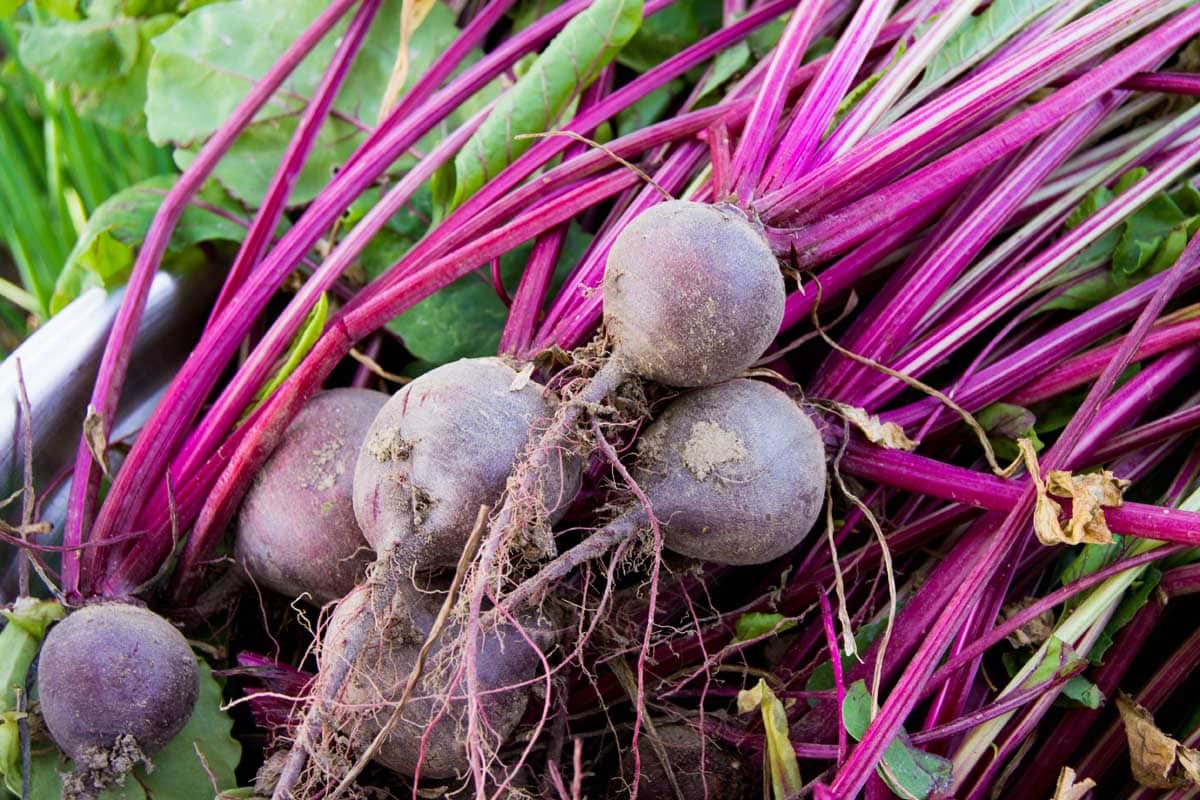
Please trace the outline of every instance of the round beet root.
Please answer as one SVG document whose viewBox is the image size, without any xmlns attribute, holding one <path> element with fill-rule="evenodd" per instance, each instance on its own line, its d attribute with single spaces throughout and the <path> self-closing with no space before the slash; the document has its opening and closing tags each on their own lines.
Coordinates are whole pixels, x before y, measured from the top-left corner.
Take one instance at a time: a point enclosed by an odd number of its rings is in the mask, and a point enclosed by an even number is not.
<svg viewBox="0 0 1200 800">
<path fill-rule="evenodd" d="M 374 557 L 354 518 L 354 465 L 373 419 L 389 398 L 385 393 L 362 389 L 332 389 L 315 396 L 297 416 L 246 496 L 238 520 L 238 536 L 234 548 L 236 557 L 255 581 L 292 598 L 306 593 L 314 603 L 325 603 L 347 594 L 364 574 Z"/>
<path fill-rule="evenodd" d="M 420 570 L 455 566 L 482 505 L 495 506 L 517 461 L 529 443 L 535 423 L 549 417 L 554 409 L 538 384 L 521 377 L 514 369 L 495 357 L 459 360 L 423 374 L 392 397 L 374 420 L 356 466 L 354 481 L 354 510 L 363 533 L 379 554 L 394 553 L 400 563 L 414 565 Z M 540 491 L 551 520 L 565 509 L 579 487 L 579 462 L 572 455 L 553 459 L 554 467 L 539 475 Z"/>
<path fill-rule="evenodd" d="M 764 563 L 787 553 L 800 543 L 815 523 L 823 503 L 827 469 L 822 439 L 812 422 L 786 393 L 760 381 L 737 379 L 691 392 L 673 401 L 639 438 L 634 478 L 644 490 L 663 531 L 665 546 L 676 552 L 704 560 L 733 565 Z"/>
<path fill-rule="evenodd" d="M 53 627 L 45 639 L 39 659 L 37 681 L 42 714 L 54 742 L 80 767 L 120 761 L 108 756 L 116 751 L 149 755 L 159 750 L 184 727 L 191 715 L 198 695 L 198 674 L 195 657 L 182 634 L 165 619 L 144 608 L 120 603 L 107 603 L 80 608 Z"/>
<path fill-rule="evenodd" d="M 355 464 L 372 421 L 389 398 L 384 393 L 363 389 L 343 388 L 317 393 L 295 419 L 246 496 L 238 518 L 235 554 L 255 581 L 292 598 L 306 593 L 318 605 L 341 597 L 356 585 L 375 556 L 359 529 L 353 511 L 353 479 Z"/>
<path fill-rule="evenodd" d="M 785 290 L 779 266 L 761 233 L 736 209 L 686 201 L 673 201 L 650 207 L 630 223 L 615 240 L 609 254 L 604 279 L 604 319 L 615 353 L 623 357 L 633 372 L 670 386 L 690 387 L 709 385 L 737 376 L 761 356 L 777 334 L 784 312 Z"/>
<path fill-rule="evenodd" d="M 461 657 L 446 658 L 438 645 L 428 655 L 421 681 L 416 686 L 399 719 L 375 756 L 375 761 L 400 774 L 414 776 L 419 760 L 421 777 L 448 779 L 465 772 L 468 766 L 466 750 L 467 712 L 465 675 L 459 679 L 444 710 L 443 705 L 450 684 L 462 662 Z M 361 652 L 340 698 L 344 708 L 351 711 L 357 724 L 339 723 L 340 728 L 348 733 L 360 753 L 374 738 L 391 716 L 393 705 L 400 697 L 428 630 L 419 621 L 415 632 L 410 621 L 397 618 L 384 623 Z M 531 691 L 524 684 L 535 675 L 540 663 L 537 653 L 515 628 L 505 625 L 480 641 L 477 664 L 487 747 L 499 747 L 509 737 L 523 715 Z M 322 670 L 344 657 L 345 635 L 359 615 L 371 613 L 367 603 L 368 592 L 361 587 L 345 597 L 333 614 L 324 637 L 321 656 Z M 461 631 L 450 626 L 441 634 L 439 642 L 453 642 Z M 422 739 L 434 718 L 438 717 L 423 745 Z"/>
<path fill-rule="evenodd" d="M 688 724 L 658 725 L 656 732 L 668 763 L 664 765 L 657 750 L 652 746 L 649 732 L 644 732 L 639 738 L 640 773 L 637 796 L 642 800 L 678 800 L 679 796 L 687 798 L 722 800 L 743 800 L 751 781 L 741 761 L 712 741 L 703 741 L 700 733 Z M 622 782 L 616 789 L 620 796 L 630 796 L 635 773 L 635 763 L 631 753 L 624 753 L 622 760 Z M 668 776 L 668 771 L 673 775 L 681 795 L 677 795 Z"/>
</svg>

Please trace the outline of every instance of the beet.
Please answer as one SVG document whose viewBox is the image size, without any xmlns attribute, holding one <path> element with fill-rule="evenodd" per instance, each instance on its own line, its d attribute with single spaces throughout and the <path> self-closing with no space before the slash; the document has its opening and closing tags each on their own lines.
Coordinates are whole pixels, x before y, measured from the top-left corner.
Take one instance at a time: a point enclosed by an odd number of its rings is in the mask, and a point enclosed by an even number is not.
<svg viewBox="0 0 1200 800">
<path fill-rule="evenodd" d="M 375 636 L 361 650 L 342 692 L 341 702 L 354 713 L 358 726 L 340 725 L 341 730 L 354 730 L 352 738 L 359 752 L 369 744 L 389 718 L 407 680 L 429 628 L 430 615 L 421 612 L 415 621 L 401 614 L 380 623 Z M 483 637 L 478 650 L 479 684 L 483 697 L 482 704 L 490 746 L 499 746 L 510 736 L 523 715 L 530 693 L 529 686 L 516 686 L 533 678 L 541 663 L 535 651 L 514 627 L 505 624 Z M 440 713 L 449 681 L 462 662 L 457 652 L 446 659 L 439 644 L 429 653 L 423 674 L 395 725 L 374 760 L 400 774 L 413 776 L 421 756 L 422 738 L 431 721 Z M 467 687 L 465 675 L 452 692 L 448 708 L 430 731 L 421 765 L 421 777 L 450 778 L 466 771 Z M 321 670 L 343 658 L 347 630 L 352 630 L 359 616 L 371 613 L 367 605 L 368 591 L 363 587 L 346 596 L 332 616 L 323 640 Z M 442 632 L 439 643 L 452 643 L 461 631 L 452 625 Z"/>
<path fill-rule="evenodd" d="M 495 507 L 519 458 L 528 445 L 535 425 L 553 415 L 553 406 L 540 385 L 525 378 L 503 361 L 494 358 L 463 359 L 427 372 L 393 396 L 375 418 L 357 463 L 354 480 L 354 511 L 364 534 L 380 554 L 393 552 L 398 562 L 421 570 L 455 566 L 482 504 Z M 540 491 L 551 521 L 561 514 L 579 487 L 579 463 L 573 456 L 562 455 L 540 477 Z"/>
<path fill-rule="evenodd" d="M 363 389 L 342 388 L 318 393 L 294 420 L 247 495 L 238 518 L 235 556 L 255 581 L 292 598 L 305 594 L 318 605 L 340 598 L 356 585 L 375 556 L 357 525 L 353 510 L 353 474 L 358 455 L 374 417 L 389 399 L 384 393 Z"/>
<path fill-rule="evenodd" d="M 50 629 L 40 653 L 37 678 L 41 712 L 53 740 L 75 763 L 78 771 L 90 770 L 89 785 L 103 786 L 160 749 L 182 729 L 191 716 L 198 694 L 199 679 L 195 657 L 181 633 L 163 618 L 140 606 L 110 602 L 80 608 Z"/>
<path fill-rule="evenodd" d="M 645 492 L 662 529 L 667 549 L 704 560 L 733 565 L 764 563 L 795 549 L 815 523 L 824 500 L 827 471 L 822 438 L 810 419 L 787 394 L 763 382 L 738 379 L 690 392 L 673 401 L 638 439 L 636 464 L 632 475 Z"/>
<path fill-rule="evenodd" d="M 622 358 L 631 372 L 671 386 L 690 387 L 714 384 L 739 375 L 763 354 L 775 336 L 783 318 L 785 289 L 779 266 L 762 234 L 736 208 L 673 200 L 649 208 L 628 224 L 615 240 L 609 253 L 604 278 L 604 318 L 615 356 Z"/>
</svg>

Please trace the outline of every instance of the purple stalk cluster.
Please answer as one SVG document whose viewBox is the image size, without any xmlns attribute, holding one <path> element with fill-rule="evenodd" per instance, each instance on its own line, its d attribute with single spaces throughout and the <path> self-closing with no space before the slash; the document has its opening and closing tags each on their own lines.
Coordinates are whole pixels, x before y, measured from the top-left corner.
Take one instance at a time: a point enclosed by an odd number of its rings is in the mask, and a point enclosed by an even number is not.
<svg viewBox="0 0 1200 800">
<path fill-rule="evenodd" d="M 1124 553 L 1114 562 L 1038 598 L 1020 613 L 998 623 L 1001 606 L 1036 592 L 1052 562 L 1032 539 L 1033 483 L 1025 476 L 996 478 L 972 459 L 977 444 L 943 400 L 918 393 L 895 372 L 932 383 L 970 414 L 1000 402 L 1043 409 L 1068 400 L 1075 405 L 1041 458 L 1042 470 L 1119 465 L 1120 475 L 1149 476 L 1200 428 L 1199 398 L 1176 396 L 1200 362 L 1200 321 L 1180 300 L 1200 286 L 1200 245 L 1193 239 L 1173 265 L 1075 314 L 1038 314 L 1038 304 L 1089 249 L 1161 193 L 1190 179 L 1200 161 L 1196 108 L 1140 124 L 1137 139 L 1114 149 L 1112 128 L 1132 124 L 1129 109 L 1159 108 L 1164 94 L 1200 95 L 1197 76 L 1160 68 L 1200 30 L 1200 8 L 1183 0 L 1113 0 L 1086 13 L 1087 3 L 1061 3 L 967 69 L 910 93 L 924 68 L 970 14 L 972 3 L 768 0 L 726 15 L 725 26 L 635 78 L 613 67 L 583 92 L 560 129 L 585 137 L 632 105 L 790 12 L 777 45 L 714 103 L 691 96 L 670 118 L 594 147 L 563 135 L 541 138 L 441 221 L 385 273 L 338 308 L 308 356 L 268 401 L 243 418 L 318 299 L 354 264 L 366 245 L 483 123 L 491 105 L 452 131 L 403 175 L 391 173 L 398 158 L 486 85 L 546 44 L 589 1 L 571 0 L 496 43 L 493 39 L 516 0 L 488 0 L 464 18 L 461 34 L 405 94 L 279 240 L 271 242 L 295 181 L 379 10 L 381 0 L 333 0 L 212 136 L 166 198 L 139 253 L 88 410 L 108 435 L 151 279 L 183 210 L 239 135 L 297 65 L 346 15 L 351 18 L 227 275 L 207 328 L 100 500 L 101 473 L 88 442 L 81 442 L 73 477 L 61 580 L 68 596 L 129 596 L 156 575 L 186 530 L 171 592 L 179 605 L 189 602 L 247 487 L 295 415 L 356 346 L 424 298 L 529 241 L 534 247 L 513 298 L 500 349 L 524 359 L 550 347 L 575 348 L 594 334 L 602 308 L 601 281 L 608 249 L 625 224 L 668 194 L 737 204 L 761 221 L 774 250 L 799 281 L 788 300 L 780 346 L 853 297 L 858 304 L 838 338 L 858 359 L 811 340 L 797 353 L 771 355 L 772 369 L 800 380 L 817 408 L 837 403 L 863 409 L 922 438 L 920 454 L 867 444 L 831 415 L 826 419 L 834 467 L 869 488 L 868 506 L 884 513 L 888 549 L 903 570 L 916 571 L 932 545 L 942 551 L 895 620 L 892 640 L 849 667 L 833 657 L 835 701 L 884 654 L 878 709 L 859 742 L 849 741 L 837 715 L 790 712 L 797 752 L 825 763 L 817 796 L 850 797 L 879 790 L 874 771 L 903 725 L 916 743 L 949 756 L 979 724 L 1004 720 L 994 761 L 957 772 L 954 797 L 982 797 L 1043 719 L 1072 671 L 1001 697 L 987 689 L 981 659 L 1021 625 L 1116 576 L 1200 546 L 1200 514 L 1176 508 L 1195 478 L 1195 463 L 1185 462 L 1167 500 L 1106 509 L 1114 532 L 1170 543 L 1157 550 Z M 788 644 L 777 677 L 793 690 L 838 648 L 831 586 L 845 571 L 844 613 L 860 627 L 885 607 L 866 578 L 882 556 L 860 508 L 829 539 L 841 550 L 836 570 L 824 542 L 780 565 L 747 610 L 781 609 L 812 622 Z M 714 653 L 737 652 L 733 614 L 672 636 L 642 655 L 655 676 L 704 673 Z M 327 253 L 264 333 L 251 335 L 284 282 L 360 195 L 383 184 L 383 197 Z M 1101 712 L 1075 709 L 1054 721 L 1054 768 L 1086 746 L 1078 768 L 1098 777 L 1122 741 L 1113 727 L 1098 742 L 1081 737 Z M 593 241 L 556 296 L 547 297 L 570 222 L 597 211 Z M 1095 188 L 1109 186 L 1131 166 L 1147 166 L 1147 175 L 1067 231 L 1063 220 Z M 1141 702 L 1152 708 L 1197 664 L 1188 640 L 1143 689 Z M 1124 648 L 1144 642 L 1164 612 L 1152 601 L 1118 634 Z M 1085 675 L 1110 694 L 1132 665 L 1124 651 Z M 620 698 L 619 682 L 571 686 L 567 707 Z M 1023 796 L 1046 794 L 1056 775 L 1041 763 L 1018 780 Z M 1174 597 L 1200 587 L 1195 567 L 1179 566 L 1162 578 Z M 666 616 L 701 590 L 665 588 L 655 614 Z M 761 733 L 724 725 L 721 737 L 762 747 Z M 829 54 L 805 60 L 814 40 L 838 35 Z M 872 74 L 877 80 L 848 107 L 843 99 Z M 646 17 L 670 6 L 673 0 L 647 0 Z"/>
</svg>

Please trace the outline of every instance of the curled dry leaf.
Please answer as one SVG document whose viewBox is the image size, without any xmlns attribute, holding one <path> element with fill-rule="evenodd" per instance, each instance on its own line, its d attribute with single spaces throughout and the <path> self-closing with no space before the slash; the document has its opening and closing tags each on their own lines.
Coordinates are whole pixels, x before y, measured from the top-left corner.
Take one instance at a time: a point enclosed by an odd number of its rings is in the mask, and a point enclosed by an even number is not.
<svg viewBox="0 0 1200 800">
<path fill-rule="evenodd" d="M 1121 694 L 1117 700 L 1117 707 L 1124 725 L 1130 752 L 1132 774 L 1139 784 L 1146 787 L 1166 789 L 1192 785 L 1200 786 L 1200 752 L 1184 746 L 1177 740 L 1165 734 L 1155 725 L 1151 714 L 1127 695 Z"/>
<path fill-rule="evenodd" d="M 1095 781 L 1089 778 L 1076 782 L 1076 773 L 1071 767 L 1062 767 L 1052 800 L 1080 800 L 1096 786 Z"/>
<path fill-rule="evenodd" d="M 1048 639 L 1053 632 L 1054 624 L 1054 614 L 1052 610 L 1048 609 L 1041 614 L 1027 622 L 1007 637 L 1007 641 L 1015 647 L 1031 647 L 1040 645 Z M 1038 598 L 1028 598 L 1004 606 L 1001 611 L 1002 619 L 1007 620 L 1015 616 L 1036 602 Z"/>
<path fill-rule="evenodd" d="M 1118 478 L 1109 470 L 1081 475 L 1073 475 L 1067 471 L 1053 470 L 1046 474 L 1047 491 L 1057 496 L 1070 498 L 1073 504 L 1071 517 L 1067 530 L 1073 544 L 1081 542 L 1107 544 L 1112 542 L 1112 534 L 1105 521 L 1103 508 L 1121 506 L 1123 493 L 1131 483 L 1127 480 Z"/>
<path fill-rule="evenodd" d="M 869 441 L 887 448 L 908 451 L 916 450 L 918 443 L 908 437 L 902 428 L 894 422 L 883 423 L 877 415 L 870 415 L 864 409 L 839 403 L 838 408 L 842 415 L 865 435 Z"/>
<path fill-rule="evenodd" d="M 86 444 L 94 459 L 105 475 L 109 475 L 106 453 L 107 449 L 107 441 L 103 417 L 97 413 L 94 407 L 89 403 L 83 425 L 83 433 Z"/>
<path fill-rule="evenodd" d="M 1022 458 L 1033 480 L 1037 493 L 1033 522 L 1036 535 L 1042 544 L 1110 544 L 1113 540 L 1103 512 L 1103 508 L 1121 506 L 1123 494 L 1131 482 L 1117 477 L 1109 470 L 1078 475 L 1062 470 L 1050 470 L 1043 479 L 1032 442 L 1028 439 L 1021 439 L 1018 443 Z M 1072 515 L 1064 528 L 1060 520 L 1062 508 L 1050 495 L 1072 499 Z"/>
<path fill-rule="evenodd" d="M 530 383 L 534 368 L 534 363 L 527 363 L 517 374 L 514 378 L 510 386 L 510 391 L 515 392 L 521 391 Z"/>
</svg>

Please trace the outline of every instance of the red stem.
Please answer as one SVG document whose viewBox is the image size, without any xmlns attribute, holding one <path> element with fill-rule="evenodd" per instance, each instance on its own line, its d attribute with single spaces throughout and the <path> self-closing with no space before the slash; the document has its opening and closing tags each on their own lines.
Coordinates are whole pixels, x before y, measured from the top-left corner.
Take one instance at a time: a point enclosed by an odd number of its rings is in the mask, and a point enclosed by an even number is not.
<svg viewBox="0 0 1200 800">
<path fill-rule="evenodd" d="M 146 304 L 149 288 L 175 227 L 193 195 L 198 191 L 229 147 L 289 75 L 357 0 L 332 0 L 329 6 L 285 52 L 239 104 L 226 122 L 214 133 L 168 193 L 148 230 L 131 273 L 125 294 L 107 343 L 89 405 L 89 413 L 98 417 L 106 440 L 109 435 L 131 356 L 136 331 Z M 99 488 L 100 473 L 85 440 L 82 436 L 77 454 L 63 543 L 69 547 L 80 545 L 90 525 Z M 81 587 L 80 561 L 77 555 L 68 553 L 63 560 L 63 589 L 69 595 L 77 595 Z M 95 565 L 99 548 L 90 548 L 87 554 L 91 567 Z"/>
</svg>

